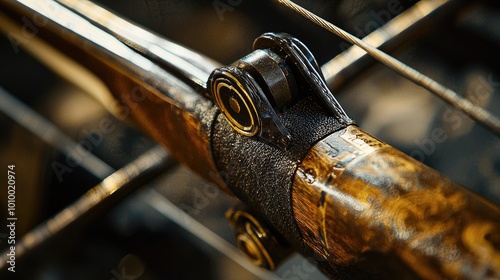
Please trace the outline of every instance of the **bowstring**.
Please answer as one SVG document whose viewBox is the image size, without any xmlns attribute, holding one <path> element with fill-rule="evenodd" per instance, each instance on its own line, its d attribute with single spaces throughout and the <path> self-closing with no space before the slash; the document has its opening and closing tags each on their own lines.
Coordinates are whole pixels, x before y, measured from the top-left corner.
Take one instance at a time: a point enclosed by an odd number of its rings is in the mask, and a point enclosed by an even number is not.
<svg viewBox="0 0 500 280">
<path fill-rule="evenodd" d="M 494 115 L 481 107 L 474 104 L 461 96 L 454 91 L 442 85 L 429 77 L 380 50 L 370 45 L 340 28 L 302 7 L 288 0 L 274 0 L 285 7 L 288 8 L 319 26 L 325 29 L 350 43 L 359 47 L 368 53 L 369 55 L 397 73 L 418 85 L 426 89 L 446 102 L 455 108 L 461 111 L 474 120 L 488 128 L 496 135 L 500 137 L 500 120 Z"/>
</svg>

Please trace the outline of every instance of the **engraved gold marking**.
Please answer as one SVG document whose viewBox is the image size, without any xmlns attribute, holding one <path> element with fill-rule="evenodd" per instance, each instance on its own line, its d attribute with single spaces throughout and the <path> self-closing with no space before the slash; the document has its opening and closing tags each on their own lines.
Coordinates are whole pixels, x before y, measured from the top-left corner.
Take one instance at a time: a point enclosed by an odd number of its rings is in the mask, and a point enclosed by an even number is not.
<svg viewBox="0 0 500 280">
<path fill-rule="evenodd" d="M 387 145 L 379 140 L 365 133 L 360 132 L 360 130 L 353 126 L 348 126 L 345 131 L 340 137 L 360 150 L 367 154 L 371 153 L 377 149 Z"/>
</svg>

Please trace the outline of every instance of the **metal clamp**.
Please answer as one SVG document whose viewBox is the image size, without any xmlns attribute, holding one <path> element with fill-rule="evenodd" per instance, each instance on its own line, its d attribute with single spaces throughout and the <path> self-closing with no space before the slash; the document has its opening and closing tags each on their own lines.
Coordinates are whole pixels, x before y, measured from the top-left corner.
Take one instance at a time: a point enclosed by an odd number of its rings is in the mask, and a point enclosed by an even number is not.
<svg viewBox="0 0 500 280">
<path fill-rule="evenodd" d="M 312 54 L 303 43 L 287 34 L 281 33 L 266 33 L 256 39 L 253 46 L 254 51 L 231 66 L 219 68 L 213 71 L 208 80 L 208 92 L 219 107 L 231 126 L 239 133 L 246 136 L 255 136 L 268 143 L 286 149 L 292 141 L 292 137 L 280 118 L 279 114 L 299 99 L 309 93 L 317 94 L 331 113 L 339 122 L 346 125 L 352 122 L 329 90 L 319 67 Z"/>
</svg>

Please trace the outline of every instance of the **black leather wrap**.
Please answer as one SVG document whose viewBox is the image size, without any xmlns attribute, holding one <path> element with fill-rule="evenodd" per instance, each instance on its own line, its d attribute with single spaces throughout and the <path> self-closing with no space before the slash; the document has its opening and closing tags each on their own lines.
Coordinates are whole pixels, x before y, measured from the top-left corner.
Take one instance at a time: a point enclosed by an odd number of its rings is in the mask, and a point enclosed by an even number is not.
<svg viewBox="0 0 500 280">
<path fill-rule="evenodd" d="M 297 167 L 312 145 L 329 134 L 345 127 L 337 122 L 333 117 L 329 116 L 314 97 L 311 96 L 303 99 L 287 110 L 280 116 L 285 126 L 292 135 L 292 142 L 287 150 L 281 149 L 262 142 L 255 138 L 242 136 L 233 130 L 221 113 L 214 124 L 213 139 L 213 151 L 218 170 L 227 178 L 229 187 L 239 199 L 245 203 L 290 242 L 292 246 L 303 252 L 305 248 L 301 240 L 300 233 L 294 220 L 291 202 L 291 189 L 294 175 Z"/>
</svg>

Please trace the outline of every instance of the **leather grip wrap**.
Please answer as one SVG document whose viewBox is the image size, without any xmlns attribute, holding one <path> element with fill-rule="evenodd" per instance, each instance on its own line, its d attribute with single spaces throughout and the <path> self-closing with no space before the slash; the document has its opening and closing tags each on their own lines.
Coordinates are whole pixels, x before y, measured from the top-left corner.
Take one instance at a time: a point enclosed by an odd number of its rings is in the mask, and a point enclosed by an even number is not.
<svg viewBox="0 0 500 280">
<path fill-rule="evenodd" d="M 287 150 L 281 149 L 259 141 L 252 137 L 245 137 L 235 132 L 227 122 L 223 115 L 219 115 L 214 125 L 213 138 L 213 152 L 218 169 L 223 177 L 227 180 L 227 184 L 233 193 L 256 212 L 263 220 L 267 222 L 290 242 L 299 252 L 302 247 L 301 237 L 293 217 L 291 202 L 291 187 L 296 168 L 312 145 L 320 139 L 343 127 L 339 125 L 333 117 L 329 116 L 313 97 L 307 97 L 300 101 L 292 107 L 285 111 L 281 117 L 284 124 L 292 136 L 292 142 Z"/>
</svg>

